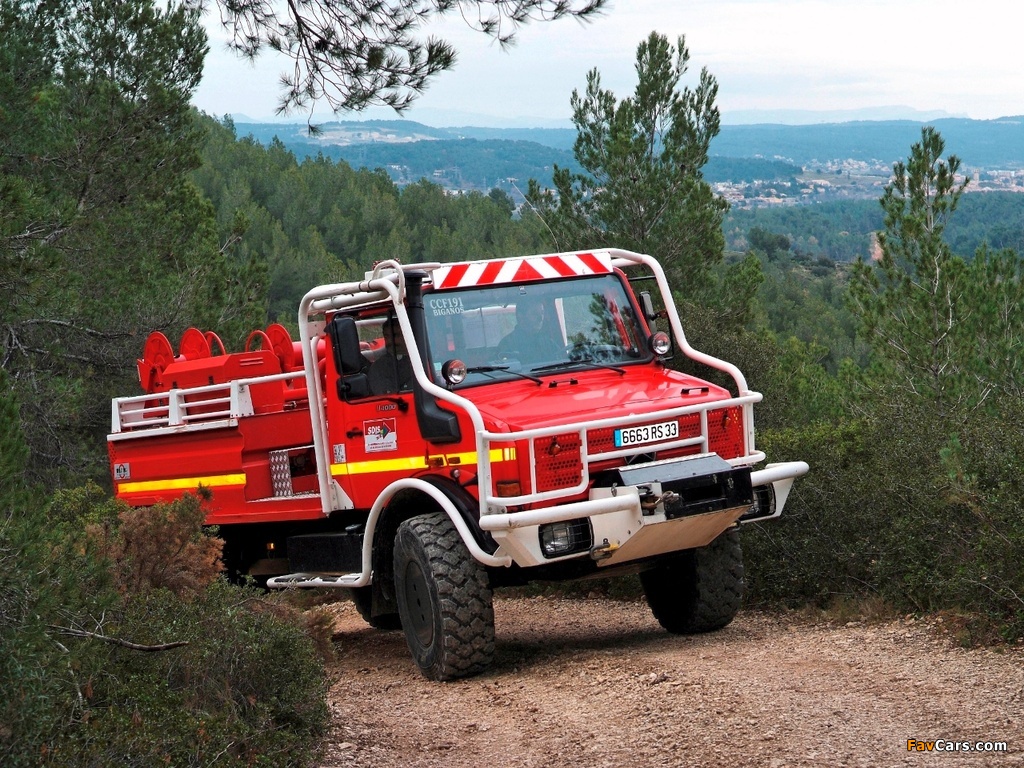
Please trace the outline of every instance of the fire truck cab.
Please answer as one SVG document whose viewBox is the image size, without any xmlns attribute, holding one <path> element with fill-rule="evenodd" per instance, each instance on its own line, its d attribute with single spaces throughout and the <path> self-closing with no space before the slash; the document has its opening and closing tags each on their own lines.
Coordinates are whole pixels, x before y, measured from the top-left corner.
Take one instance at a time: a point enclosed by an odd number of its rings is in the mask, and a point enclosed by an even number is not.
<svg viewBox="0 0 1024 768">
<path fill-rule="evenodd" d="M 426 676 L 443 681 L 476 673 L 490 665 L 494 650 L 493 589 L 506 585 L 638 573 L 655 617 L 672 633 L 704 632 L 729 624 L 739 607 L 744 584 L 738 524 L 780 515 L 793 480 L 808 470 L 804 461 L 765 465 L 754 443 L 753 404 L 761 400 L 735 366 L 692 349 L 686 340 L 664 272 L 655 258 L 609 249 L 474 262 L 403 265 L 384 261 L 362 281 L 320 286 L 307 293 L 299 306 L 297 341 L 279 324 L 252 333 L 243 352 L 227 353 L 215 334 L 189 329 L 175 353 L 163 333 L 151 334 L 138 367 L 144 395 L 115 399 L 108 445 L 116 495 L 133 505 L 148 505 L 202 489 L 209 495 L 207 521 L 225 542 L 224 561 L 229 573 L 253 575 L 271 587 L 337 587 L 350 589 L 360 614 L 374 627 L 403 630 L 415 662 Z M 666 365 L 673 343 L 679 353 L 731 377 L 735 392 Z M 650 295 L 633 293 L 627 274 L 653 279 L 665 309 L 656 313 Z M 671 336 L 653 325 L 666 319 Z"/>
</svg>

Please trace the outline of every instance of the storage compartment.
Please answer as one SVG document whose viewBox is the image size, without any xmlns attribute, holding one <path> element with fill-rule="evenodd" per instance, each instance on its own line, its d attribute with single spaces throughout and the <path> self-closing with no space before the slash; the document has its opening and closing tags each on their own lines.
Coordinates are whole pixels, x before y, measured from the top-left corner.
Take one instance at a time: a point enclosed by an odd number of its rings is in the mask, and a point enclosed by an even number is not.
<svg viewBox="0 0 1024 768">
<path fill-rule="evenodd" d="M 287 541 L 289 563 L 292 572 L 305 573 L 357 573 L 361 571 L 363 534 L 360 526 L 359 530 L 329 533 L 307 534 L 289 537 Z"/>
</svg>

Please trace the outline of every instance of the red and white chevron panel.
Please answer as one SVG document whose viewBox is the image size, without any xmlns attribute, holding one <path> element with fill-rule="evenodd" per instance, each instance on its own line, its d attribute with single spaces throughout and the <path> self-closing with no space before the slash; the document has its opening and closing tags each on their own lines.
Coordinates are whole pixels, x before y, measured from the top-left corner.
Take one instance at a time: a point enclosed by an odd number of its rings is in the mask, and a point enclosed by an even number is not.
<svg viewBox="0 0 1024 768">
<path fill-rule="evenodd" d="M 444 265 L 433 271 L 433 282 L 435 289 L 446 289 L 540 280 L 587 275 L 606 274 L 612 271 L 611 258 L 606 251 L 554 254 L 510 259 L 467 262 Z"/>
</svg>

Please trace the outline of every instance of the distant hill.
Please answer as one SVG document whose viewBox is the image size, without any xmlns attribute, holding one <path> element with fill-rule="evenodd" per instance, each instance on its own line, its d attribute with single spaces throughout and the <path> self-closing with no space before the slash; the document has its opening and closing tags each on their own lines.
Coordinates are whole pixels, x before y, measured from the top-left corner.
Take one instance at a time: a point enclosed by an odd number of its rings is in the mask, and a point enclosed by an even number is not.
<svg viewBox="0 0 1024 768">
<path fill-rule="evenodd" d="M 576 130 L 556 128 L 483 128 L 479 127 L 435 128 L 404 119 L 326 122 L 313 133 L 306 124 L 238 123 L 234 126 L 239 137 L 250 136 L 264 145 L 276 137 L 300 158 L 320 154 L 355 166 L 386 169 L 397 183 L 406 184 L 425 178 L 451 188 L 487 190 L 496 186 L 513 193 L 531 178 L 549 185 L 554 164 L 579 170 L 572 153 Z M 884 170 L 908 155 L 912 144 L 919 141 L 922 125 L 933 125 L 943 134 L 949 152 L 958 155 L 968 169 L 1024 170 L 1024 117 L 982 121 L 948 117 L 927 123 L 908 120 L 867 121 L 805 125 L 760 124 L 756 125 L 725 125 L 713 142 L 705 176 L 709 181 L 742 183 L 755 180 L 788 181 L 807 169 L 830 162 L 851 160 L 869 163 Z"/>
<path fill-rule="evenodd" d="M 512 140 L 480 140 L 468 138 L 443 138 L 429 141 L 356 143 L 344 145 L 313 143 L 308 140 L 281 141 L 300 159 L 321 154 L 334 160 L 343 160 L 353 167 L 383 168 L 400 185 L 412 183 L 424 178 L 449 188 L 468 190 L 487 191 L 496 187 L 516 196 L 516 187 L 525 192 L 529 178 L 535 178 L 545 186 L 551 183 L 554 163 L 578 171 L 579 167 L 570 151 L 556 149 L 533 142 Z"/>
<path fill-rule="evenodd" d="M 485 128 L 464 126 L 450 130 L 466 138 L 498 140 L 528 141 L 552 148 L 566 151 L 571 153 L 577 136 L 577 131 L 573 128 Z"/>
<path fill-rule="evenodd" d="M 264 145 L 276 138 L 299 158 L 322 156 L 344 161 L 355 167 L 383 168 L 398 184 L 407 184 L 425 178 L 447 187 L 485 191 L 498 186 L 517 197 L 516 188 L 524 192 L 531 177 L 544 185 L 550 185 L 555 164 L 578 172 L 582 171 L 571 151 L 576 132 L 559 129 L 436 129 L 407 121 L 388 123 L 365 123 L 325 124 L 317 136 L 311 136 L 307 126 L 277 126 L 266 124 L 237 124 L 238 136 L 251 136 Z M 791 163 L 760 158 L 734 158 L 712 157 L 704 170 L 708 181 L 750 181 L 756 179 L 789 179 L 801 172 L 801 168 Z"/>
<path fill-rule="evenodd" d="M 802 125 L 844 123 L 859 121 L 889 121 L 908 120 L 920 123 L 949 118 L 968 118 L 962 114 L 953 114 L 943 110 L 920 110 L 903 105 L 891 105 L 857 108 L 822 110 L 806 110 L 782 108 L 774 109 L 730 110 L 723 111 L 721 118 L 724 125 L 784 124 L 793 125 Z"/>
<path fill-rule="evenodd" d="M 359 143 L 406 143 L 426 140 L 457 139 L 459 135 L 446 128 L 435 128 L 407 120 L 375 120 L 371 121 L 348 121 L 317 124 L 314 132 L 307 123 L 261 123 L 235 122 L 235 129 L 239 137 L 251 136 L 262 144 L 268 144 L 275 136 L 288 147 L 295 143 L 324 146 L 341 146 Z"/>
<path fill-rule="evenodd" d="M 843 122 L 806 125 L 771 124 L 724 125 L 710 147 L 712 156 L 736 158 L 777 158 L 801 166 L 834 160 L 877 161 L 887 166 L 908 156 L 912 143 L 919 142 L 922 126 L 933 125 L 946 141 L 947 151 L 957 155 L 970 168 L 1007 170 L 1024 168 L 1024 116 L 982 121 L 960 118 L 944 118 L 927 121 L 895 120 Z M 571 151 L 576 135 L 575 129 L 505 129 L 464 127 L 450 130 L 468 138 L 533 141 L 553 148 Z"/>
<path fill-rule="evenodd" d="M 780 158 L 802 166 L 817 162 L 842 159 L 877 161 L 889 165 L 908 156 L 913 143 L 920 141 L 922 126 L 933 125 L 945 140 L 947 151 L 958 156 L 967 167 L 987 170 L 996 169 L 1003 170 L 1024 168 L 1024 116 L 985 121 L 954 118 L 940 119 L 925 123 L 910 121 L 881 121 L 840 123 L 813 125 L 724 125 L 712 144 L 712 153 L 725 156 Z"/>
</svg>

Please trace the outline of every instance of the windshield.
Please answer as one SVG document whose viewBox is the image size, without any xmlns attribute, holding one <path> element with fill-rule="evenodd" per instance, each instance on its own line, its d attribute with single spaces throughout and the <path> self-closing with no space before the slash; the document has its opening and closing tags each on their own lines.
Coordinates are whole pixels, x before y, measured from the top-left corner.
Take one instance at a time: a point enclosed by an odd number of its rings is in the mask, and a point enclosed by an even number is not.
<svg viewBox="0 0 1024 768">
<path fill-rule="evenodd" d="M 556 281 L 494 286 L 428 293 L 424 298 L 429 341 L 436 374 L 445 361 L 458 358 L 470 369 L 465 384 L 479 384 L 492 381 L 602 365 L 614 366 L 649 359 L 645 334 L 621 281 L 614 274 Z"/>
</svg>

